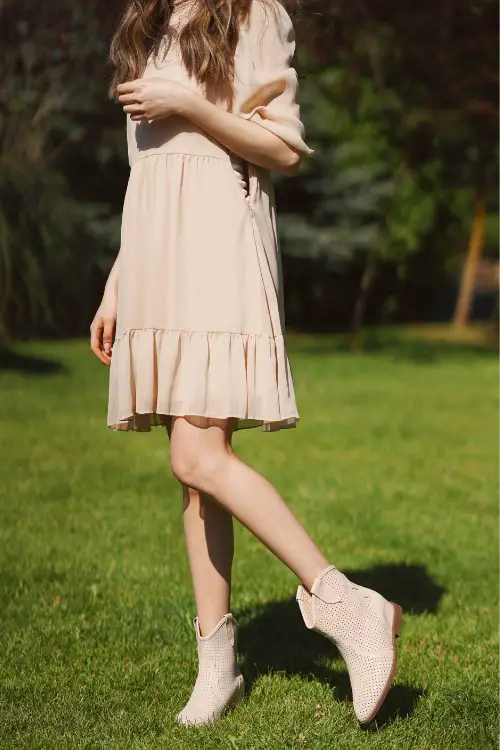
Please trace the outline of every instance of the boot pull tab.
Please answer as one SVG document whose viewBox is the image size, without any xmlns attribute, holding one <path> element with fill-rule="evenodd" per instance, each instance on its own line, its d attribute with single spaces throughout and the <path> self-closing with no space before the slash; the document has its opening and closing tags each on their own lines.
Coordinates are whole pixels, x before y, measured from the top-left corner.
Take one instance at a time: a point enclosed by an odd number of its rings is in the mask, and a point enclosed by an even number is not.
<svg viewBox="0 0 500 750">
<path fill-rule="evenodd" d="M 231 646 L 235 646 L 235 629 L 234 624 L 231 619 L 231 618 L 228 617 L 225 624 L 227 636 Z"/>
<path fill-rule="evenodd" d="M 332 565 L 327 568 L 321 575 L 316 578 L 311 588 L 311 593 L 326 603 L 333 604 L 342 602 L 345 596 L 345 582 L 347 579 Z"/>
<path fill-rule="evenodd" d="M 296 595 L 295 597 L 297 602 L 301 602 L 305 600 L 307 595 L 306 592 L 305 588 L 301 585 L 300 584 L 297 588 Z"/>
<path fill-rule="evenodd" d="M 336 604 L 342 602 L 343 598 L 342 594 L 339 590 L 332 589 L 332 587 L 327 585 L 323 580 L 317 586 L 313 587 L 312 594 L 322 600 L 323 602 L 331 604 Z"/>
</svg>

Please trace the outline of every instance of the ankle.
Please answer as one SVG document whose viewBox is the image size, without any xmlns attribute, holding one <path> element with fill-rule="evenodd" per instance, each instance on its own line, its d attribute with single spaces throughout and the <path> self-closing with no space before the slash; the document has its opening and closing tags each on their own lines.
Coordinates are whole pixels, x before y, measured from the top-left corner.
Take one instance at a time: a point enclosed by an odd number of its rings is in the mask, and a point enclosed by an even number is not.
<svg viewBox="0 0 500 750">
<path fill-rule="evenodd" d="M 327 558 L 323 558 L 323 560 L 321 560 L 313 567 L 309 570 L 305 576 L 301 577 L 301 582 L 305 590 L 310 594 L 314 584 L 326 571 L 334 566 L 325 559 Z"/>
<path fill-rule="evenodd" d="M 202 616 L 198 616 L 198 627 L 200 636 L 204 638 L 212 634 L 212 633 L 220 623 L 223 618 L 231 612 L 227 611 L 222 613 L 209 613 Z"/>
</svg>

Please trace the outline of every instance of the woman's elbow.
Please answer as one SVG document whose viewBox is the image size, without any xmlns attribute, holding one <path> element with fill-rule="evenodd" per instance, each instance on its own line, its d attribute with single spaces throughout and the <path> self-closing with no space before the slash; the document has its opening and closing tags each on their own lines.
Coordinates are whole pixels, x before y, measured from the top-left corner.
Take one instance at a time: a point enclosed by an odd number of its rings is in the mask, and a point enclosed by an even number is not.
<svg viewBox="0 0 500 750">
<path fill-rule="evenodd" d="M 298 172 L 301 162 L 301 155 L 297 152 L 290 148 L 289 148 L 280 161 L 280 166 L 279 171 L 286 176 L 292 177 Z"/>
</svg>

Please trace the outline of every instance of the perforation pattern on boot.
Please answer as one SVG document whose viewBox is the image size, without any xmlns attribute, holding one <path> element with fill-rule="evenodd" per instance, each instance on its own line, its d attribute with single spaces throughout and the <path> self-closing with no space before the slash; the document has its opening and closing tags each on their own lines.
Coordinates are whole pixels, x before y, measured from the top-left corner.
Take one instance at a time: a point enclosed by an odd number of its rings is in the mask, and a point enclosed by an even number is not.
<svg viewBox="0 0 500 750">
<path fill-rule="evenodd" d="M 392 622 L 392 605 L 376 592 L 356 585 L 331 565 L 314 581 L 310 595 L 302 585 L 298 587 L 296 598 L 299 604 L 306 626 L 329 638 L 338 648 L 347 665 L 352 688 L 354 708 L 359 721 L 364 722 L 372 717 L 385 693 L 392 676 L 396 658 Z"/>
<path fill-rule="evenodd" d="M 345 643 L 338 646 L 340 652 L 346 663 L 350 678 L 353 697 L 353 704 L 356 716 L 361 723 L 368 721 L 372 716 L 385 690 L 392 671 L 394 658 L 392 654 L 372 657 L 365 655 L 361 655 L 349 648 Z"/>
<path fill-rule="evenodd" d="M 197 679 L 189 701 L 176 717 L 176 722 L 188 725 L 202 725 L 214 722 L 244 697 L 244 681 L 237 663 L 237 622 L 230 613 L 222 618 L 209 635 L 205 636 L 200 635 L 198 619 L 194 619 L 193 624 L 197 640 L 199 667 Z"/>
</svg>

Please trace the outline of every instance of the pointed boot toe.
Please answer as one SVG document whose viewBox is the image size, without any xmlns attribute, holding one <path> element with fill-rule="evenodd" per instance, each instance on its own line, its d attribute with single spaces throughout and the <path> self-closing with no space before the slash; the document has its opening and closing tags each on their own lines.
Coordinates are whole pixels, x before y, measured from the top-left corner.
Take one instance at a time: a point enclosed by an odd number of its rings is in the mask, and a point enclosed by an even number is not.
<svg viewBox="0 0 500 750">
<path fill-rule="evenodd" d="M 400 633 L 402 617 L 401 607 L 387 600 L 375 591 L 356 585 L 333 566 L 329 566 L 316 578 L 309 593 L 301 584 L 298 588 L 296 598 L 306 626 L 328 638 L 336 645 L 347 666 L 351 684 L 355 714 L 360 723 L 367 724 L 373 720 L 383 704 L 395 675 L 397 659 L 395 639 Z"/>
</svg>

